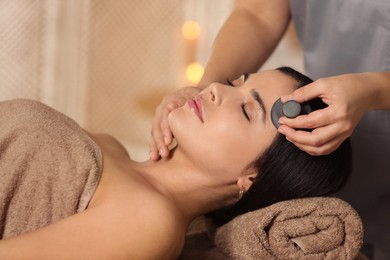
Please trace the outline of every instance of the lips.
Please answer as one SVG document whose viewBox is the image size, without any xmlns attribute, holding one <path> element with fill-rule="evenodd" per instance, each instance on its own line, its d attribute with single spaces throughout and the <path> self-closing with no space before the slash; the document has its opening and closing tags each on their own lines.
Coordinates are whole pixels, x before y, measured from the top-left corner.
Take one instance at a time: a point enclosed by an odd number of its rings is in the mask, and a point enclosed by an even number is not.
<svg viewBox="0 0 390 260">
<path fill-rule="evenodd" d="M 202 107 L 200 98 L 198 96 L 194 99 L 188 100 L 187 103 L 188 105 L 198 118 L 203 122 L 202 111 Z"/>
</svg>

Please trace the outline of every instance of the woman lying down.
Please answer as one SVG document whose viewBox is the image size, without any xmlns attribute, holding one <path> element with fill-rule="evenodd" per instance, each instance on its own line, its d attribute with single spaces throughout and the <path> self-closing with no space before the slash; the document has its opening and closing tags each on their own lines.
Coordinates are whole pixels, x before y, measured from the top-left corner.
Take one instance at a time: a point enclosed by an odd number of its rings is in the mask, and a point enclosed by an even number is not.
<svg viewBox="0 0 390 260">
<path fill-rule="evenodd" d="M 220 225 L 239 215 L 280 201 L 297 198 L 332 194 L 341 188 L 348 177 L 350 156 L 348 140 L 334 152 L 326 156 L 314 157 L 301 151 L 279 134 L 271 122 L 270 111 L 273 104 L 279 97 L 311 82 L 308 78 L 290 68 L 283 67 L 276 69 L 249 75 L 234 81 L 232 85 L 215 83 L 202 91 L 194 100 L 190 100 L 183 106 L 171 112 L 169 116 L 170 127 L 178 144 L 169 158 L 153 161 L 137 162 L 132 160 L 122 145 L 111 136 L 86 132 L 70 119 L 56 111 L 36 101 L 22 100 L 0 102 L 0 238 L 0 259 L 175 259 L 180 255 L 188 225 L 195 217 L 209 213 Z"/>
</svg>

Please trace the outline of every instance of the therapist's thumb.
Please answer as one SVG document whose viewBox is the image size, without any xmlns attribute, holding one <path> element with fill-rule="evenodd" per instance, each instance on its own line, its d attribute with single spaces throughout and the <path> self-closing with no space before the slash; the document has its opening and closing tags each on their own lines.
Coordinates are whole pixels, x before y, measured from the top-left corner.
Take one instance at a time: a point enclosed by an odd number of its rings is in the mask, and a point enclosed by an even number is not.
<svg viewBox="0 0 390 260">
<path fill-rule="evenodd" d="M 321 96 L 322 92 L 321 92 L 320 88 L 315 87 L 315 86 L 314 82 L 303 87 L 301 87 L 297 89 L 292 93 L 291 94 L 282 96 L 281 99 L 282 103 L 284 103 L 290 100 L 294 100 L 300 103 L 316 98 Z"/>
</svg>

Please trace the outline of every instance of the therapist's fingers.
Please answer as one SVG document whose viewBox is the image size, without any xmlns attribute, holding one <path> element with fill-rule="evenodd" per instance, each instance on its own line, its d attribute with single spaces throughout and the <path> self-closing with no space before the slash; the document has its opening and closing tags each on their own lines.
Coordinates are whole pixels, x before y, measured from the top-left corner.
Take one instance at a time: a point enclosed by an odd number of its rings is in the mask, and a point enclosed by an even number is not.
<svg viewBox="0 0 390 260">
<path fill-rule="evenodd" d="M 172 143 L 173 137 L 172 133 L 170 129 L 168 117 L 171 112 L 172 111 L 184 105 L 188 99 L 192 98 L 197 95 L 200 91 L 200 89 L 195 87 L 185 87 L 176 91 L 165 96 L 162 101 L 156 109 L 155 116 L 152 123 L 151 136 L 151 140 L 149 141 L 150 155 L 150 159 L 154 160 L 158 160 L 160 158 L 164 158 L 169 156 L 169 145 Z"/>
<path fill-rule="evenodd" d="M 168 120 L 169 113 L 175 109 L 182 106 L 185 102 L 187 100 L 183 99 L 181 99 L 174 102 L 170 103 L 166 105 L 166 109 L 163 111 L 163 115 L 161 116 L 159 129 L 162 136 L 158 140 L 166 146 L 168 146 L 171 144 L 173 136 L 172 137 L 172 132 L 171 132 Z"/>
<path fill-rule="evenodd" d="M 344 131 L 344 132 L 339 129 L 340 126 L 336 124 L 325 126 L 317 128 L 310 132 L 301 130 L 296 130 L 285 125 L 281 125 L 278 130 L 281 133 L 285 135 L 287 139 L 301 149 L 313 155 L 324 155 L 334 151 L 349 135 L 349 133 Z"/>
<path fill-rule="evenodd" d="M 295 118 L 288 118 L 284 116 L 279 119 L 279 123 L 282 125 L 286 125 L 292 128 L 298 129 L 312 129 L 328 125 L 335 122 L 335 117 L 331 110 L 332 109 L 324 108 L 326 109 L 317 110 L 310 113 L 306 115 L 301 115 Z"/>
<path fill-rule="evenodd" d="M 163 136 L 161 133 L 161 131 L 155 131 L 155 132 L 149 143 L 150 154 L 149 155 L 151 160 L 157 160 L 161 157 L 167 156 L 169 153 L 168 149 L 167 147 L 162 140 L 163 140 Z"/>
<path fill-rule="evenodd" d="M 282 96 L 281 99 L 282 103 L 284 103 L 290 100 L 294 100 L 300 103 L 319 97 L 320 99 L 324 93 L 324 89 L 323 84 L 317 83 L 320 81 L 316 81 L 303 87 L 301 87 L 297 89 L 293 92 L 291 94 Z"/>
<path fill-rule="evenodd" d="M 319 147 L 301 144 L 297 143 L 292 143 L 296 146 L 301 150 L 311 155 L 316 156 L 327 155 L 334 151 L 341 145 L 342 141 L 341 141 L 337 138 L 334 139 Z"/>
<path fill-rule="evenodd" d="M 169 127 L 168 118 L 169 113 L 173 110 L 181 106 L 184 101 L 180 99 L 169 103 L 163 102 L 156 110 L 156 114 L 152 124 L 151 137 L 152 137 L 149 143 L 150 153 L 150 159 L 154 160 L 158 160 L 160 157 L 164 158 L 169 155 L 169 151 L 168 147 L 172 141 L 172 135 L 171 131 Z"/>
<path fill-rule="evenodd" d="M 153 139 L 152 138 L 149 142 L 149 151 L 150 149 L 149 155 L 150 159 L 155 161 L 159 159 L 160 157 L 157 146 Z"/>
</svg>

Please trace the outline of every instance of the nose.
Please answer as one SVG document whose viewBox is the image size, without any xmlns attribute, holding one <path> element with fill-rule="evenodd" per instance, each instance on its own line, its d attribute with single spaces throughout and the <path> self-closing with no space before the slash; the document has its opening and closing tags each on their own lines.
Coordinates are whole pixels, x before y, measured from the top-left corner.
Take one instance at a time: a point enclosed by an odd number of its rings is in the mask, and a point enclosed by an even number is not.
<svg viewBox="0 0 390 260">
<path fill-rule="evenodd" d="M 216 105 L 220 105 L 224 97 L 225 95 L 226 97 L 226 88 L 223 84 L 215 82 L 215 83 L 210 84 L 208 88 L 207 89 L 206 94 L 209 101 Z"/>
</svg>

